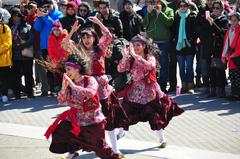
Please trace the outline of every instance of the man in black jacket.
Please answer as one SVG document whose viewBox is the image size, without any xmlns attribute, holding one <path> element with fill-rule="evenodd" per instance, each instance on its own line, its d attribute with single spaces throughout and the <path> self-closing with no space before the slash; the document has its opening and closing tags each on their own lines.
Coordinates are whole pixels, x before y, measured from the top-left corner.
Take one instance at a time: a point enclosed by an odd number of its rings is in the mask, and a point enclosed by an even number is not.
<svg viewBox="0 0 240 159">
<path fill-rule="evenodd" d="M 141 16 L 134 12 L 133 8 L 133 4 L 132 0 L 125 0 L 123 4 L 124 8 L 124 12 L 123 10 L 120 14 L 120 19 L 123 25 L 123 37 L 129 41 L 130 41 L 132 37 L 133 37 L 141 32 L 145 31 L 144 30 L 143 24 L 143 20 Z"/>
<path fill-rule="evenodd" d="M 98 3 L 99 10 L 100 14 L 98 18 L 102 21 L 105 26 L 117 37 L 119 38 L 123 36 L 123 28 L 122 23 L 118 16 L 112 12 L 112 10 L 110 8 L 110 4 L 109 0 L 100 0 Z"/>
</svg>

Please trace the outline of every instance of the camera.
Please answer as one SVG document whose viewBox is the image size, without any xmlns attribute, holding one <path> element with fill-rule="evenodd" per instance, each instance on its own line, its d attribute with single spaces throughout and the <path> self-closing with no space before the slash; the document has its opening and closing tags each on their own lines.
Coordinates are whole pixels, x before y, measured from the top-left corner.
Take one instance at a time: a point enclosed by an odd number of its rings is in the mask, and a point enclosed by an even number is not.
<svg viewBox="0 0 240 159">
<path fill-rule="evenodd" d="M 43 8 L 39 8 L 40 11 L 44 13 L 47 13 L 48 11 L 48 10 Z"/>
</svg>

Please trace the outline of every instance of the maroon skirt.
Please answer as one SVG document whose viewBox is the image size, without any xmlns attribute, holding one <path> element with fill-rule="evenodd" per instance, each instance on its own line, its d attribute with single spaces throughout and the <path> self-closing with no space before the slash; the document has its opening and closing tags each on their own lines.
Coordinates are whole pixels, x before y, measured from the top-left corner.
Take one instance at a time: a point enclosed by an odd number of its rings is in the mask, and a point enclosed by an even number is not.
<svg viewBox="0 0 240 159">
<path fill-rule="evenodd" d="M 67 153 L 65 152 L 73 153 L 79 150 L 88 151 L 88 152 L 93 151 L 95 151 L 96 155 L 102 159 L 118 159 L 119 155 L 114 153 L 105 140 L 105 124 L 106 122 L 104 121 L 100 123 L 87 126 L 81 126 L 80 129 L 80 135 L 76 136 L 70 132 L 72 130 L 72 126 L 70 122 L 66 120 L 63 120 L 57 127 L 53 132 L 52 135 L 52 141 L 49 149 L 50 149 L 51 152 L 60 154 Z"/>
<path fill-rule="evenodd" d="M 113 93 L 107 98 L 102 100 L 100 100 L 100 102 L 102 106 L 102 111 L 104 115 L 106 118 L 107 123 L 105 129 L 110 131 L 115 129 L 116 128 L 123 128 L 126 130 L 127 130 L 129 123 L 128 117 L 127 116 L 119 101 L 115 92 L 111 92 Z"/>
<path fill-rule="evenodd" d="M 162 98 L 158 98 L 158 97 L 154 100 L 146 104 L 141 104 L 132 102 L 125 100 L 123 101 L 122 106 L 127 114 L 129 120 L 129 124 L 128 126 L 136 124 L 139 122 L 146 122 L 148 121 L 152 130 L 160 130 L 161 128 L 165 128 L 168 124 L 172 117 L 177 116 L 183 113 L 185 111 L 179 107 L 178 106 L 167 94 L 166 96 Z"/>
</svg>

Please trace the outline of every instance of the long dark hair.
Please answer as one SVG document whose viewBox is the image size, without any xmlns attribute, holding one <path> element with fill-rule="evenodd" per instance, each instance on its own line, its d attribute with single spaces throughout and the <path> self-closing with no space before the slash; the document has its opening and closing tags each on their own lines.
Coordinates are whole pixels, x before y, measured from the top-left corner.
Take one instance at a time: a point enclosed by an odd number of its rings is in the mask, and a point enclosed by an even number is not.
<svg viewBox="0 0 240 159">
<path fill-rule="evenodd" d="M 159 48 L 156 43 L 154 43 L 152 39 L 148 37 L 143 33 L 141 34 L 139 34 L 133 37 L 131 41 L 132 42 L 138 41 L 142 41 L 145 45 L 144 52 L 145 56 L 145 60 L 148 56 L 154 56 L 156 60 L 156 68 L 159 68 L 160 66 L 160 62 L 159 64 L 160 59 L 160 55 L 161 51 L 160 52 Z M 156 71 L 159 71 L 159 69 L 156 69 Z"/>
</svg>

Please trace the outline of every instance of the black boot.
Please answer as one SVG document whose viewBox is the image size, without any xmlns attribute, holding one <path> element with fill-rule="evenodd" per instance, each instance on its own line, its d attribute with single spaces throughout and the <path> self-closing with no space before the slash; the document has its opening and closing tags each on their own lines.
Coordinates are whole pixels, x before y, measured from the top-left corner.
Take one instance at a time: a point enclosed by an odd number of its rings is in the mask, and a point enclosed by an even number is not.
<svg viewBox="0 0 240 159">
<path fill-rule="evenodd" d="M 217 96 L 216 95 L 216 88 L 211 87 L 209 90 L 209 93 L 207 97 L 209 98 Z"/>
<path fill-rule="evenodd" d="M 201 82 L 201 77 L 197 76 L 195 77 L 196 79 L 196 85 L 194 85 L 198 88 L 202 87 L 203 85 L 202 80 Z"/>
<path fill-rule="evenodd" d="M 225 88 L 217 87 L 216 90 L 216 94 L 218 98 L 223 98 L 227 95 L 225 93 Z"/>
</svg>

